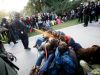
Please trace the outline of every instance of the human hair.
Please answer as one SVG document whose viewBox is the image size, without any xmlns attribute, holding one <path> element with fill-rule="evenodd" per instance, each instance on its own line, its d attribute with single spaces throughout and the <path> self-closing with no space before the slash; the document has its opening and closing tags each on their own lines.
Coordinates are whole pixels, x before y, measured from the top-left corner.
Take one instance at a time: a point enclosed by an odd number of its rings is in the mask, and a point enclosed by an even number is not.
<svg viewBox="0 0 100 75">
<path fill-rule="evenodd" d="M 64 53 L 64 52 L 69 50 L 68 46 L 65 42 L 61 41 L 60 42 L 58 46 L 59 51 L 62 53 Z"/>
</svg>

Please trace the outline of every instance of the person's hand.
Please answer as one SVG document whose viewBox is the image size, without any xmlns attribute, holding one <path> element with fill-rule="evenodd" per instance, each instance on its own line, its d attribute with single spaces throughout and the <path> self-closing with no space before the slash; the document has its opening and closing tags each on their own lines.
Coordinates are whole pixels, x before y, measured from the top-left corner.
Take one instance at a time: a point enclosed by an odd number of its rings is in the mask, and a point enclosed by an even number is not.
<svg viewBox="0 0 100 75">
<path fill-rule="evenodd" d="M 35 68 L 33 65 L 32 71 L 31 69 L 30 75 L 40 75 L 38 74 L 39 72 L 39 67 L 35 66 Z"/>
</svg>

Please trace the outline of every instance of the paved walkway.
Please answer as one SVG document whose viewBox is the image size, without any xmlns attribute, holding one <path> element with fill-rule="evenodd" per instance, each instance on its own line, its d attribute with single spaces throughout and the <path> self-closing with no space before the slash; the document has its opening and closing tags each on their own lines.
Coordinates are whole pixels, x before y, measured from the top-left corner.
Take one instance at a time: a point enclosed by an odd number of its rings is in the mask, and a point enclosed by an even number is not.
<svg viewBox="0 0 100 75">
<path fill-rule="evenodd" d="M 5 45 L 6 50 L 14 54 L 17 58 L 18 59 L 17 62 L 14 62 L 20 69 L 18 73 L 20 75 L 29 75 L 30 70 L 35 63 L 37 59 L 37 58 L 39 55 L 36 49 L 31 47 L 33 46 L 35 42 L 37 37 L 40 36 L 39 34 L 38 36 L 30 37 L 29 40 L 30 47 L 32 48 L 30 51 L 26 50 L 24 50 L 23 46 L 20 40 L 19 39 L 18 44 L 14 45 L 13 44 L 12 42 L 10 45 L 6 44 Z M 99 25 L 100 21 L 99 20 L 99 23 L 93 23 L 88 25 L 90 26 L 86 27 L 83 27 L 83 24 L 81 24 L 69 27 L 62 29 L 60 30 L 62 31 L 68 35 L 72 36 L 74 39 L 84 47 L 88 47 L 94 44 L 100 45 L 100 23 Z"/>
</svg>

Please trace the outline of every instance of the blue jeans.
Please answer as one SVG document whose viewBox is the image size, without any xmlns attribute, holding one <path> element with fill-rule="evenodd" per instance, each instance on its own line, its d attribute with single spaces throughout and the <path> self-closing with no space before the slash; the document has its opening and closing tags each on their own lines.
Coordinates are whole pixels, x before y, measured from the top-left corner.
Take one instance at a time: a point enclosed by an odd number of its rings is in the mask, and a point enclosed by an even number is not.
<svg viewBox="0 0 100 75">
<path fill-rule="evenodd" d="M 44 59 L 45 55 L 44 51 L 39 57 L 36 63 L 36 66 L 40 66 L 43 59 Z"/>
<path fill-rule="evenodd" d="M 70 75 L 74 74 L 76 70 L 76 66 L 75 62 L 74 62 L 72 57 L 70 56 L 68 51 L 67 51 L 62 54 L 60 53 L 58 48 L 57 48 L 55 53 L 55 57 L 53 63 L 56 65 L 53 65 L 52 69 L 49 71 L 51 71 L 51 75 L 58 75 L 60 69 L 65 73 L 69 75 Z"/>
<path fill-rule="evenodd" d="M 44 42 L 44 38 L 43 37 L 41 38 L 39 37 L 36 42 L 36 45 L 39 46 L 43 43 L 41 42 Z"/>
<path fill-rule="evenodd" d="M 41 69 L 40 68 L 40 73 L 43 73 L 47 71 L 49 67 L 51 62 L 53 61 L 54 57 L 54 53 L 51 53 L 48 58 L 45 62 Z"/>
</svg>

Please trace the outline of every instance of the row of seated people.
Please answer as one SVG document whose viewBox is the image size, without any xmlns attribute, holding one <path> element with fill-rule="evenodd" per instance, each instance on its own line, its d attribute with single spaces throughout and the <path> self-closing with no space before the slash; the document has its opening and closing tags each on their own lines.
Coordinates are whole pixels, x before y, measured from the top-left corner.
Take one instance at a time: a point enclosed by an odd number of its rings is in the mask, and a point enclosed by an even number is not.
<svg viewBox="0 0 100 75">
<path fill-rule="evenodd" d="M 92 65 L 93 64 L 100 64 L 100 46 L 94 45 L 93 46 L 88 48 L 84 48 L 71 37 L 64 34 L 63 32 L 59 31 L 50 31 L 50 30 L 46 32 L 43 36 L 38 38 L 35 45 L 33 46 L 37 48 L 40 53 L 40 56 L 39 56 L 35 65 L 32 70 L 31 69 L 30 75 L 81 75 L 79 74 L 84 75 L 88 74 L 86 73 L 85 73 L 80 63 L 81 60 L 85 60 L 88 64 Z"/>
</svg>

